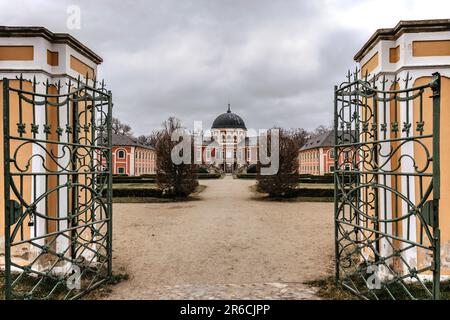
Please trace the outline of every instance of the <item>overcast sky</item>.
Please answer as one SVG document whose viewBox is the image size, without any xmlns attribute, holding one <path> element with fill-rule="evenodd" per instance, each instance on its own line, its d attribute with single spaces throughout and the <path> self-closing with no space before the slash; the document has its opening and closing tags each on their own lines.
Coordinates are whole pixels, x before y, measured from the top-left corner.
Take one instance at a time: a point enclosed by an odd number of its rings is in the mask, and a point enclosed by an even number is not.
<svg viewBox="0 0 450 320">
<path fill-rule="evenodd" d="M 69 1 L 39 0 L 0 0 L 0 25 L 28 25 L 43 26 L 54 32 L 69 32 L 105 59 L 99 68 L 99 73 L 113 93 L 114 103 L 114 115 L 132 126 L 136 136 L 160 127 L 162 121 L 173 115 L 181 119 L 185 126 L 193 127 L 193 120 L 201 120 L 208 128 L 216 116 L 225 111 L 229 101 L 233 110 L 243 118 L 248 128 L 269 128 L 275 125 L 283 127 L 312 129 L 321 124 L 332 125 L 333 85 L 341 81 L 349 68 L 354 68 L 353 56 L 377 28 L 393 27 L 399 20 L 449 18 L 450 0 L 368 0 L 364 1 L 348 0 L 281 1 L 271 0 L 144 0 L 127 1 L 73 0 Z M 69 30 L 66 25 L 68 5 L 77 4 L 81 10 L 81 30 Z"/>
</svg>

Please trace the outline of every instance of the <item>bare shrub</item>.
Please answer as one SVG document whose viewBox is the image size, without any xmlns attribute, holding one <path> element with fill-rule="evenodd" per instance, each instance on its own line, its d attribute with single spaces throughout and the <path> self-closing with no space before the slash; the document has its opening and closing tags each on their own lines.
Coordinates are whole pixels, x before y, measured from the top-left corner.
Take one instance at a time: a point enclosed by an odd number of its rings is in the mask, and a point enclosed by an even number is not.
<svg viewBox="0 0 450 320">
<path fill-rule="evenodd" d="M 174 146 L 178 144 L 178 141 L 172 141 L 172 133 L 176 130 L 181 128 L 181 124 L 179 120 L 173 117 L 171 117 L 163 123 L 163 129 L 158 132 L 156 146 L 156 156 L 157 160 L 156 179 L 158 186 L 166 196 L 181 197 L 187 197 L 194 191 L 198 185 L 197 174 L 197 168 L 193 161 L 193 152 L 191 152 L 191 163 L 187 164 L 183 163 L 178 165 L 174 163 L 171 158 L 171 152 Z M 193 150 L 192 145 L 190 150 Z"/>
<path fill-rule="evenodd" d="M 262 175 L 260 168 L 264 166 L 258 163 L 257 185 L 258 191 L 268 193 L 270 197 L 278 198 L 291 197 L 296 195 L 295 190 L 298 184 L 299 179 L 298 170 L 298 149 L 299 151 L 298 143 L 295 137 L 293 137 L 291 133 L 283 129 L 279 129 L 279 169 L 277 173 L 273 175 Z M 268 136 L 268 150 L 270 153 L 270 145 L 272 141 L 270 133 Z"/>
</svg>

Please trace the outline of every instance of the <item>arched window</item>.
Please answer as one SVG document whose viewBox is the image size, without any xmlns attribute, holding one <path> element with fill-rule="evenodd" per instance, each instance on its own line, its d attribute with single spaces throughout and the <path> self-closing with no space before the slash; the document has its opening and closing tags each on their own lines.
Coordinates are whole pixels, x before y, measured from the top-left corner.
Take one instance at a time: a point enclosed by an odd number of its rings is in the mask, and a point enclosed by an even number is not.
<svg viewBox="0 0 450 320">
<path fill-rule="evenodd" d="M 120 159 L 124 159 L 125 157 L 125 151 L 123 150 L 118 150 L 117 155 L 118 158 Z"/>
</svg>

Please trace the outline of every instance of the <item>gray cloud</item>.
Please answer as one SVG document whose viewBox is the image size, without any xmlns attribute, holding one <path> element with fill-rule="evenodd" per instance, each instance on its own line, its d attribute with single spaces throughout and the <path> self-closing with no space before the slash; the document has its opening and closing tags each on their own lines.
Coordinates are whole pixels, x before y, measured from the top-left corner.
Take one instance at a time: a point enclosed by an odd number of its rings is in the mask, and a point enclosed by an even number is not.
<svg viewBox="0 0 450 320">
<path fill-rule="evenodd" d="M 178 117 L 190 128 L 195 120 L 202 120 L 208 127 L 216 116 L 225 111 L 229 99 L 233 110 L 244 118 L 248 127 L 265 128 L 273 126 L 313 128 L 321 124 L 332 124 L 332 86 L 342 80 L 348 68 L 353 68 L 352 57 L 370 34 L 367 30 L 351 29 L 338 25 L 324 8 L 328 1 L 276 1 L 272 0 L 244 1 L 240 0 L 154 1 L 18 1 L 23 10 L 14 10 L 18 4 L 11 1 L 0 3 L 0 21 L 6 25 L 42 25 L 56 32 L 69 32 L 104 58 L 100 71 L 114 95 L 115 115 L 132 126 L 137 135 L 159 127 L 161 122 L 171 115 Z M 79 4 L 82 14 L 82 29 L 73 31 L 66 30 L 66 7 L 71 4 Z"/>
</svg>

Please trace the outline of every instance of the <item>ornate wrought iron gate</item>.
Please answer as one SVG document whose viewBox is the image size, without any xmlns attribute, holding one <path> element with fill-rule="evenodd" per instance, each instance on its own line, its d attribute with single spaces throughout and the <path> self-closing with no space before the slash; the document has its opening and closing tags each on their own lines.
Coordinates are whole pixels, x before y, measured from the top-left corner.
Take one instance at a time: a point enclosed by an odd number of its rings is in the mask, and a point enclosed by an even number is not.
<svg viewBox="0 0 450 320">
<path fill-rule="evenodd" d="M 4 176 L 5 223 L 4 227 L 5 249 L 5 299 L 74 299 L 101 284 L 111 276 L 112 266 L 111 253 L 112 218 L 111 191 L 111 116 L 112 106 L 111 93 L 91 80 L 51 84 L 21 79 L 14 80 L 3 79 Z"/>
<path fill-rule="evenodd" d="M 439 152 L 440 100 L 440 75 L 436 72 L 425 84 L 414 87 L 409 87 L 409 74 L 402 80 L 395 78 L 388 81 L 387 76 L 373 78 L 369 83 L 366 79 L 359 79 L 357 69 L 354 74 L 348 74 L 347 81 L 335 87 L 335 218 L 336 280 L 345 287 L 361 297 L 369 299 L 438 299 L 440 291 L 440 240 L 438 216 L 440 191 Z"/>
</svg>

